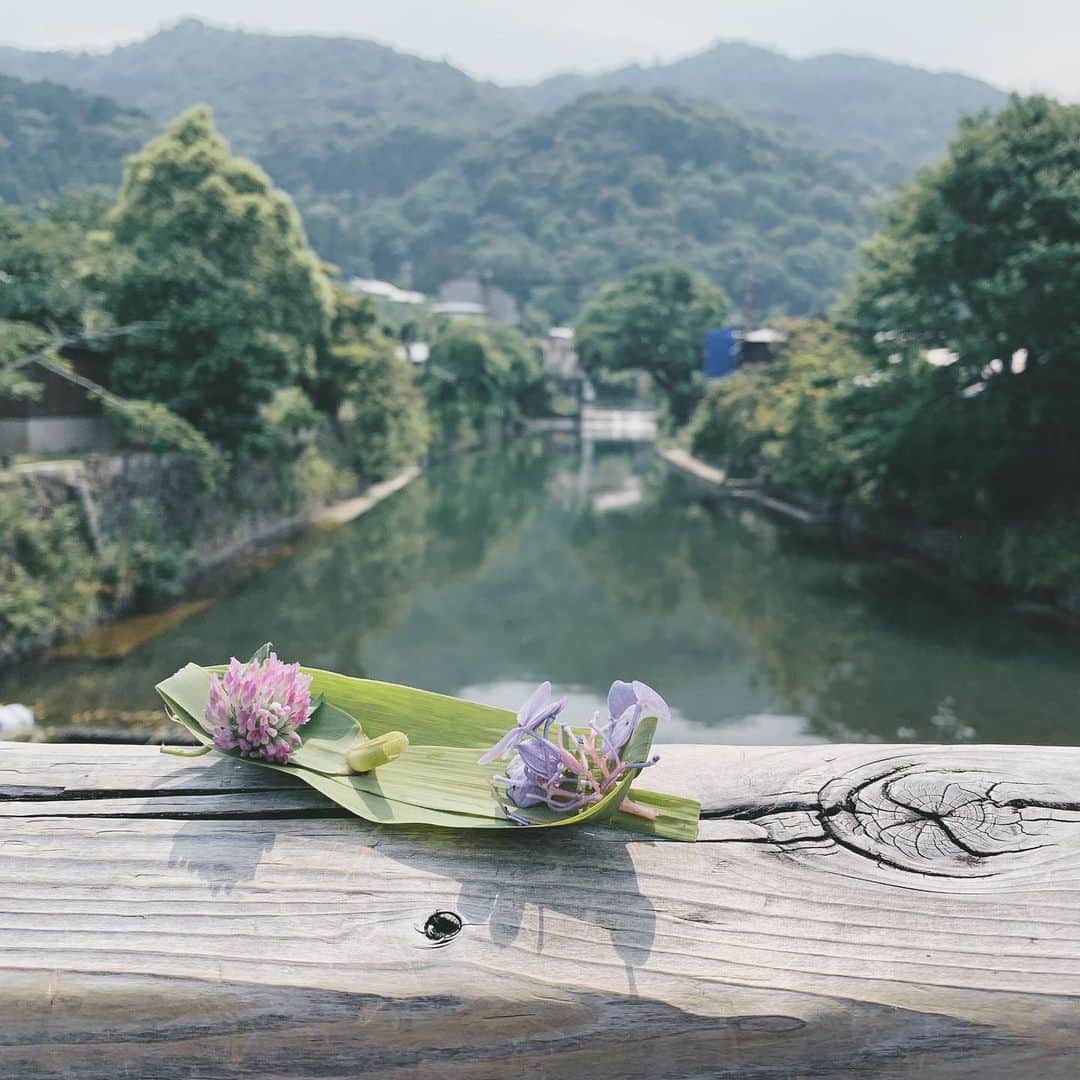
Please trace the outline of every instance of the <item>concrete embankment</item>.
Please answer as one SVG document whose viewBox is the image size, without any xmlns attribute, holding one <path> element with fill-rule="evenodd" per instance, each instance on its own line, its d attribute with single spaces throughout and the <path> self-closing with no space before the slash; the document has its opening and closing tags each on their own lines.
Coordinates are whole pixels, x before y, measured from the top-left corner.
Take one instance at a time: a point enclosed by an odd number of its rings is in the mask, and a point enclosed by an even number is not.
<svg viewBox="0 0 1080 1080">
<path fill-rule="evenodd" d="M 340 477 L 314 488 L 303 476 L 268 460 L 230 471 L 212 492 L 205 490 L 191 461 L 178 456 L 139 453 L 25 464 L 0 473 L 0 558 L 13 583 L 0 604 L 0 664 L 17 661 L 149 606 L 157 614 L 124 621 L 157 625 L 174 610 L 180 619 L 206 605 L 185 595 L 191 583 L 255 552 L 267 551 L 307 527 L 334 527 L 355 518 L 414 479 L 421 472 L 417 466 L 365 489 L 348 491 Z"/>
</svg>

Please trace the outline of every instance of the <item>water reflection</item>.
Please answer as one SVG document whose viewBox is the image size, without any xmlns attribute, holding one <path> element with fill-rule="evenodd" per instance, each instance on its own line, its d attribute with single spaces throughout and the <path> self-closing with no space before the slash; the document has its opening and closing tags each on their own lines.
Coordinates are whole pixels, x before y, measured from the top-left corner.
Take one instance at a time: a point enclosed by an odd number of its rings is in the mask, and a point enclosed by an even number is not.
<svg viewBox="0 0 1080 1080">
<path fill-rule="evenodd" d="M 895 740 L 1077 743 L 1080 729 L 1071 712 L 1080 690 L 1077 633 L 1025 620 L 966 591 L 945 589 L 908 571 L 839 547 L 835 541 L 701 493 L 660 464 L 646 447 L 554 451 L 540 444 L 522 443 L 497 454 L 464 458 L 433 471 L 350 526 L 300 541 L 289 558 L 238 587 L 224 599 L 116 661 L 68 660 L 30 665 L 0 678 L 0 698 L 35 704 L 46 725 L 148 723 L 153 682 L 189 658 L 211 661 L 249 653 L 266 637 L 310 664 L 413 684 L 514 707 L 542 677 L 567 688 L 580 715 L 600 705 L 612 677 L 641 677 L 664 691 L 676 711 L 667 739 L 753 743 Z"/>
</svg>

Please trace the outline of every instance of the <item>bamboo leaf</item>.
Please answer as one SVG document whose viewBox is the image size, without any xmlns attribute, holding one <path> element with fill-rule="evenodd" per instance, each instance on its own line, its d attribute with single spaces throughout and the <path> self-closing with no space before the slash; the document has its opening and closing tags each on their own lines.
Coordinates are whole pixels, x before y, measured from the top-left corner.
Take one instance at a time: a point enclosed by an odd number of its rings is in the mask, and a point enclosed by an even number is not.
<svg viewBox="0 0 1080 1080">
<path fill-rule="evenodd" d="M 515 722 L 515 715 L 510 711 L 405 686 L 351 677 L 310 668 L 301 669 L 312 678 L 312 693 L 323 693 L 326 699 L 356 719 L 368 737 L 375 737 L 388 731 L 401 730 L 409 736 L 411 746 L 428 745 L 467 747 L 486 747 L 494 744 Z"/>
<path fill-rule="evenodd" d="M 696 801 L 677 796 L 635 788 L 629 794 L 636 803 L 657 811 L 656 819 L 650 820 L 621 811 L 616 807 L 612 809 L 602 823 L 611 827 L 651 837 L 693 842 L 698 838 L 700 811 L 700 804 Z"/>
</svg>

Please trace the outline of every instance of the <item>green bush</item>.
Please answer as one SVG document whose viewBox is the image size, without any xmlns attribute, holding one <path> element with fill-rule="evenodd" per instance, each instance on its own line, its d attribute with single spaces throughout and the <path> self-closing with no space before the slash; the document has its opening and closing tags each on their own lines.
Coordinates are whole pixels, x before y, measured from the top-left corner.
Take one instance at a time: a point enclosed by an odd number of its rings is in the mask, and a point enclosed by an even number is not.
<svg viewBox="0 0 1080 1080">
<path fill-rule="evenodd" d="M 292 202 L 253 163 L 233 156 L 204 107 L 184 113 L 167 131 L 128 162 L 118 202 L 111 215 L 112 251 L 102 276 L 103 306 L 117 325 L 145 324 L 138 337 L 118 339 L 112 370 L 113 387 L 124 396 L 161 402 L 195 425 L 215 443 L 235 450 L 261 431 L 261 409 L 279 387 L 294 384 L 309 367 L 317 347 L 327 334 L 333 313 L 333 293 L 323 265 L 311 251 Z"/>
<path fill-rule="evenodd" d="M 123 445 L 135 449 L 177 453 L 192 460 L 197 470 L 200 484 L 205 491 L 212 491 L 225 464 L 223 458 L 194 426 L 160 403 L 149 401 L 122 399 L 106 394 L 103 398 L 105 413 L 117 431 Z"/>
<path fill-rule="evenodd" d="M 430 431 L 423 395 L 416 382 L 411 364 L 396 357 L 389 341 L 374 345 L 349 347 L 358 372 L 355 384 L 341 411 L 341 419 L 346 442 L 346 457 L 361 480 L 371 482 L 386 478 L 423 459 L 430 441 Z"/>
<path fill-rule="evenodd" d="M 111 605 L 114 610 L 147 610 L 175 600 L 181 596 L 195 568 L 195 557 L 188 544 L 167 535 L 161 516 L 147 509 L 141 509 L 135 514 L 133 523 L 122 540 L 104 553 L 102 560 L 104 585 L 111 594 Z"/>
<path fill-rule="evenodd" d="M 75 507 L 67 503 L 54 505 L 41 493 L 25 487 L 0 488 L 0 598 L 0 656 L 18 655 L 27 645 L 38 639 L 50 639 L 82 628 L 98 616 L 100 609 L 100 571 Z"/>
<path fill-rule="evenodd" d="M 865 247 L 859 271 L 838 314 L 863 337 L 867 351 L 895 355 L 897 364 L 880 396 L 895 414 L 910 413 L 897 432 L 896 452 L 888 461 L 889 482 L 882 490 L 894 499 L 901 488 L 912 512 L 991 513 L 1007 521 L 1045 514 L 1050 505 L 1073 502 L 1080 465 L 1080 441 L 1076 437 L 1076 404 L 1080 397 L 1080 257 L 1080 105 L 1060 105 L 1043 97 L 1013 98 L 997 115 L 964 121 L 943 160 L 923 171 L 893 199 L 881 232 Z M 932 373 L 922 359 L 922 350 L 950 349 L 957 357 L 950 367 Z M 878 416 L 866 415 L 866 424 L 878 427 Z M 1022 349 L 1025 363 L 1012 363 Z"/>
<path fill-rule="evenodd" d="M 702 351 L 706 330 L 724 325 L 729 305 L 726 295 L 706 278 L 677 266 L 640 269 L 602 288 L 581 312 L 576 328 L 577 349 L 583 369 L 591 376 L 623 371 L 647 372 L 663 399 L 674 426 L 686 424 L 702 392 Z"/>
</svg>

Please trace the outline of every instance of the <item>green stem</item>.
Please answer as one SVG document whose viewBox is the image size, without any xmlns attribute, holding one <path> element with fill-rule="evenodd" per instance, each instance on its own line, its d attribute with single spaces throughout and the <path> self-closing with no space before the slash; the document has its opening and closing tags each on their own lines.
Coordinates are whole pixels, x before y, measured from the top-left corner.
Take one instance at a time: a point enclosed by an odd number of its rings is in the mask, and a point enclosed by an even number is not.
<svg viewBox="0 0 1080 1080">
<path fill-rule="evenodd" d="M 166 746 L 164 744 L 160 746 L 160 752 L 168 755 L 182 757 L 198 757 L 209 753 L 213 748 L 209 745 L 203 745 L 195 748 Z"/>
</svg>

